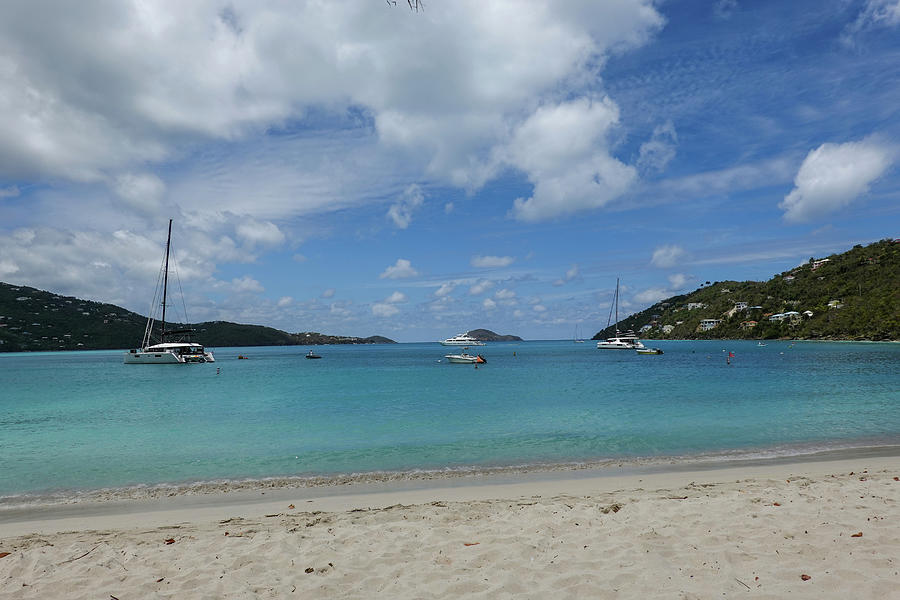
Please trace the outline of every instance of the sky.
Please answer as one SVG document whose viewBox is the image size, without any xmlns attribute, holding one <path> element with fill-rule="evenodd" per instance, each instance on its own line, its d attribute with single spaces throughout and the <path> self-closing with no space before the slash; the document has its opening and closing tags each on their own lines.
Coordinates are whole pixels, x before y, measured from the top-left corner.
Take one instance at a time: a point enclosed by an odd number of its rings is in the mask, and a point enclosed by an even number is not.
<svg viewBox="0 0 900 600">
<path fill-rule="evenodd" d="M 535 340 L 589 337 L 607 325 L 618 277 L 620 317 L 713 280 L 765 280 L 812 258 L 898 235 L 900 213 L 900 0 L 545 0 L 427 0 L 417 12 L 401 1 L 127 0 L 9 0 L 0 8 L 0 281 L 116 304 L 147 315 L 164 252 L 168 219 L 174 219 L 172 250 L 189 321 L 223 320 L 337 335 L 381 335 L 403 342 L 437 340 L 478 327 Z"/>
</svg>

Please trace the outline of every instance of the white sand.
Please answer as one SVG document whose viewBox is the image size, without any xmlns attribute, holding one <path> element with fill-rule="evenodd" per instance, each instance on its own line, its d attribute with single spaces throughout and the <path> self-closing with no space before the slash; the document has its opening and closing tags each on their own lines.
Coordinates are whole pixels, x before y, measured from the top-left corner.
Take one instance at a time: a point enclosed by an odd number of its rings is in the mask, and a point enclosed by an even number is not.
<svg viewBox="0 0 900 600">
<path fill-rule="evenodd" d="M 0 524 L 0 569 L 0 598 L 83 599 L 188 598 L 428 598 L 441 597 L 524 598 L 900 598 L 900 480 L 900 459 L 891 457 L 628 476 L 574 478 L 491 485 L 471 485 L 359 494 L 350 489 L 335 489 L 329 496 L 298 489 L 225 495 L 192 504 L 176 499 L 137 503 L 124 510 L 120 503 L 78 508 L 73 516 L 64 516 L 72 507 L 23 514 L 21 520 Z"/>
</svg>

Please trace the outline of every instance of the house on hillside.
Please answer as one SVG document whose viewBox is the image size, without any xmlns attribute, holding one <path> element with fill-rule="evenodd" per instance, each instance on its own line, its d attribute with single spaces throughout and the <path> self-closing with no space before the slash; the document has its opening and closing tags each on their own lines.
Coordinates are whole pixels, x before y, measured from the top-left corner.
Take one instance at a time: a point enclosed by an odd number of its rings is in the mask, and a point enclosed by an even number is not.
<svg viewBox="0 0 900 600">
<path fill-rule="evenodd" d="M 704 303 L 696 302 L 691 302 L 693 303 L 688 303 L 686 306 L 687 310 L 702 309 L 707 307 L 708 306 Z"/>
<path fill-rule="evenodd" d="M 811 266 L 811 270 L 815 270 L 827 263 L 831 260 L 827 258 L 823 259 L 822 259 L 814 261 Z"/>
<path fill-rule="evenodd" d="M 700 331 L 708 331 L 713 329 L 721 323 L 721 319 L 704 319 L 700 321 L 699 327 L 698 327 Z"/>
<path fill-rule="evenodd" d="M 758 322 L 754 320 L 747 320 L 749 321 L 745 321 L 741 322 L 740 327 L 742 329 L 751 329 L 757 326 Z"/>
</svg>

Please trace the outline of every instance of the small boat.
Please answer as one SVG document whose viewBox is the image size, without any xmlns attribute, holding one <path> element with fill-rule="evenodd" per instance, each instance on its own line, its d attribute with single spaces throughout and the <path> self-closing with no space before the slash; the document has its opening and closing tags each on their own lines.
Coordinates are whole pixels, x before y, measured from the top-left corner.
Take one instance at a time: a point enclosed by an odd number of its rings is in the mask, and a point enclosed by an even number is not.
<svg viewBox="0 0 900 600">
<path fill-rule="evenodd" d="M 445 346 L 483 346 L 485 343 L 470 336 L 468 333 L 463 333 L 438 342 Z"/>
<path fill-rule="evenodd" d="M 238 355 L 238 357 L 236 357 L 240 360 L 245 360 L 249 358 L 249 357 L 242 355 Z"/>
<path fill-rule="evenodd" d="M 473 356 L 466 353 L 454 354 L 445 355 L 445 357 L 450 363 L 461 364 L 483 364 L 487 362 L 485 358 L 481 355 Z"/>
<path fill-rule="evenodd" d="M 658 348 L 650 348 L 644 347 L 636 349 L 636 353 L 639 354 L 653 355 L 656 354 L 663 354 L 663 350 Z"/>
<path fill-rule="evenodd" d="M 757 346 L 760 347 L 764 347 L 768 345 L 762 342 L 758 342 Z"/>
<path fill-rule="evenodd" d="M 321 359 L 321 355 L 315 354 L 311 349 L 305 356 L 306 359 Z"/>
<path fill-rule="evenodd" d="M 167 287 L 169 272 L 169 262 L 171 242 L 172 218 L 168 225 L 168 234 L 163 264 L 160 270 L 160 276 L 151 306 L 140 348 L 130 350 L 124 353 L 124 364 L 182 364 L 215 362 L 212 352 L 204 348 L 201 344 L 190 341 L 190 336 L 195 330 L 189 327 L 178 329 L 166 329 Z M 154 331 L 157 321 L 156 317 L 158 308 L 161 308 L 160 326 L 158 332 Z M 159 339 L 157 343 L 151 342 L 155 338 Z"/>
</svg>

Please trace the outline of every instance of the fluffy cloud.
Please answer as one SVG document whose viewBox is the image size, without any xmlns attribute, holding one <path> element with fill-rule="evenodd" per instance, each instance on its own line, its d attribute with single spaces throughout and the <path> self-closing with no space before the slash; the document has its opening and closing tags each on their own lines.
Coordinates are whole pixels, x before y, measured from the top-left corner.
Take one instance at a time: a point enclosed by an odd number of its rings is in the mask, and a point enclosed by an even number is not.
<svg viewBox="0 0 900 600">
<path fill-rule="evenodd" d="M 824 144 L 809 153 L 803 162 L 794 180 L 794 188 L 778 206 L 785 211 L 784 218 L 790 222 L 808 222 L 838 210 L 850 204 L 868 191 L 870 185 L 887 171 L 894 162 L 895 150 L 870 138 L 857 142 L 849 142 L 842 144 Z"/>
<path fill-rule="evenodd" d="M 290 306 L 293 302 L 293 298 L 289 296 L 282 296 L 277 302 L 277 306 L 282 308 L 285 307 Z"/>
<path fill-rule="evenodd" d="M 488 310 L 492 310 L 496 308 L 497 304 L 495 301 L 489 298 L 485 298 L 482 303 L 483 308 L 484 308 Z"/>
<path fill-rule="evenodd" d="M 387 215 L 399 229 L 407 229 L 412 220 L 412 215 L 415 209 L 419 208 L 424 203 L 424 195 L 418 185 L 412 184 L 405 189 L 400 199 L 389 208 Z"/>
<path fill-rule="evenodd" d="M 686 255 L 684 249 L 677 245 L 665 245 L 659 247 L 654 250 L 651 260 L 651 264 L 660 268 L 670 268 L 676 266 L 681 258 Z"/>
<path fill-rule="evenodd" d="M 486 279 L 482 279 L 477 282 L 470 287 L 469 292 L 470 295 L 479 295 L 483 293 L 494 286 L 494 282 Z"/>
<path fill-rule="evenodd" d="M 693 279 L 693 277 L 679 273 L 678 273 L 667 276 L 672 290 L 679 290 L 685 287 L 686 284 Z"/>
<path fill-rule="evenodd" d="M 285 236 L 276 225 L 270 222 L 262 222 L 251 218 L 240 220 L 236 227 L 236 233 L 237 237 L 252 247 L 257 245 L 272 246 L 276 246 L 284 242 Z"/>
<path fill-rule="evenodd" d="M 323 291 L 320 298 L 327 299 L 334 297 L 335 293 L 335 289 L 333 288 L 328 288 Z"/>
<path fill-rule="evenodd" d="M 516 292 L 505 288 L 498 290 L 495 294 L 495 298 L 502 300 L 510 300 L 516 298 Z"/>
<path fill-rule="evenodd" d="M 396 279 L 416 277 L 418 273 L 411 265 L 410 260 L 399 258 L 393 266 L 389 266 L 384 272 L 380 274 L 379 278 Z"/>
<path fill-rule="evenodd" d="M 255 279 L 249 276 L 245 276 L 240 278 L 235 278 L 231 280 L 231 288 L 238 293 L 260 293 L 264 291 L 263 286 Z"/>
<path fill-rule="evenodd" d="M 456 284 L 452 282 L 445 282 L 434 292 L 434 296 L 440 298 L 444 297 L 450 294 L 456 286 Z"/>
<path fill-rule="evenodd" d="M 636 178 L 636 168 L 624 164 L 610 155 L 605 143 L 605 138 L 612 127 L 618 123 L 619 109 L 609 98 L 595 100 L 581 98 L 565 103 L 541 107 L 519 126 L 506 153 L 507 162 L 525 173 L 534 186 L 532 197 L 515 199 L 512 214 L 518 220 L 532 222 L 547 220 L 577 212 L 601 207 L 625 192 Z"/>
<path fill-rule="evenodd" d="M 384 302 L 393 304 L 398 303 L 402 303 L 407 301 L 406 295 L 398 291 L 394 291 L 389 297 L 384 300 Z"/>
<path fill-rule="evenodd" d="M 508 266 L 514 262 L 516 258 L 509 256 L 484 256 L 476 255 L 471 258 L 471 266 L 478 268 L 496 268 Z"/>
<path fill-rule="evenodd" d="M 642 304 L 653 304 L 671 295 L 669 290 L 662 288 L 649 288 L 634 295 L 634 300 Z"/>
</svg>

